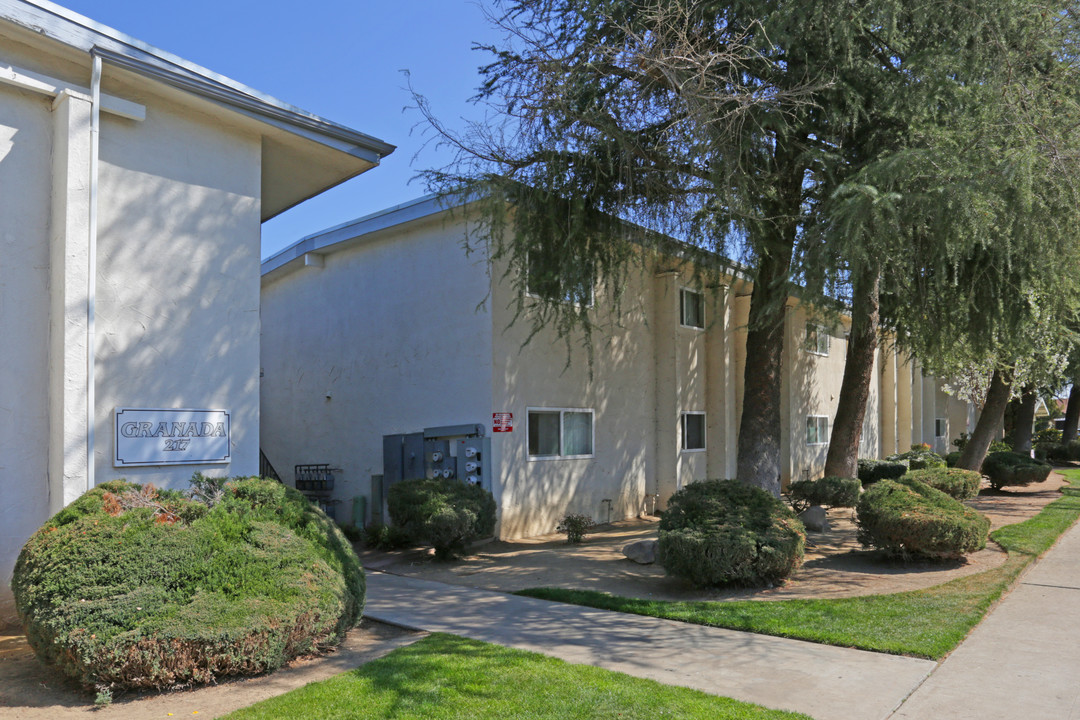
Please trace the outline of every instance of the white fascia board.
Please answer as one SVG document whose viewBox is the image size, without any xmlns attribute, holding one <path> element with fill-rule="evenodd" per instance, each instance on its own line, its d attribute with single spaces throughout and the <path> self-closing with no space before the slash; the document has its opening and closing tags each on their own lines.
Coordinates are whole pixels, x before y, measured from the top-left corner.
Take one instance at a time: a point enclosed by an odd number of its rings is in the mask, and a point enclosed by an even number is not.
<svg viewBox="0 0 1080 720">
<path fill-rule="evenodd" d="M 258 116 L 260 120 L 275 119 L 291 132 L 304 135 L 300 130 L 306 130 L 322 143 L 334 146 L 331 139 L 351 145 L 350 153 L 362 157 L 371 156 L 382 157 L 391 153 L 396 147 L 371 136 L 312 114 L 120 32 L 46 0 L 0 0 L 0 19 L 88 53 L 96 51 L 107 62 L 125 67 L 175 86 Z"/>
<path fill-rule="evenodd" d="M 295 261 L 298 268 L 302 266 L 302 260 L 307 254 L 314 253 L 324 255 L 332 251 L 334 246 L 374 232 L 421 219 L 443 212 L 451 207 L 450 202 L 435 195 L 429 195 L 340 224 L 305 237 L 261 262 L 261 273 L 263 277 Z"/>
</svg>

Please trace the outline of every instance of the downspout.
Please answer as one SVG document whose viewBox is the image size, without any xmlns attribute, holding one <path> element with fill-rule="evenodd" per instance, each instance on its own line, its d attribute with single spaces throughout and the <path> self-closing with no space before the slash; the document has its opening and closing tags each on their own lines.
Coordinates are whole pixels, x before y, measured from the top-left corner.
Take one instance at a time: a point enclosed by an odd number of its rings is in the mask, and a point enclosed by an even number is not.
<svg viewBox="0 0 1080 720">
<path fill-rule="evenodd" d="M 96 49 L 91 50 L 92 63 L 91 86 L 91 108 L 89 178 L 88 243 L 87 288 L 87 452 L 87 491 L 95 487 L 95 427 L 96 415 L 95 372 L 96 340 L 95 317 L 98 222 L 98 178 L 100 111 L 100 89 L 102 73 L 102 60 Z"/>
</svg>

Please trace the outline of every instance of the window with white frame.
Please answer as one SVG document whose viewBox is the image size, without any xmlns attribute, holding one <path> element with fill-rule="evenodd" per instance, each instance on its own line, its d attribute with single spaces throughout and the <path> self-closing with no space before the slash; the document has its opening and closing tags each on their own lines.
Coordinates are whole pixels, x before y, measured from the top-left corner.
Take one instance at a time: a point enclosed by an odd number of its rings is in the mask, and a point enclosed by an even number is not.
<svg viewBox="0 0 1080 720">
<path fill-rule="evenodd" d="M 686 451 L 702 451 L 706 449 L 706 416 L 704 412 L 684 412 L 681 416 L 681 450 Z"/>
<path fill-rule="evenodd" d="M 829 420 L 827 416 L 807 416 L 806 431 L 807 445 L 824 445 L 828 443 L 829 439 Z"/>
<path fill-rule="evenodd" d="M 527 412 L 527 428 L 528 452 L 530 459 L 589 457 L 593 457 L 593 411 L 588 409 L 542 408 L 529 408 Z"/>
<path fill-rule="evenodd" d="M 943 438 L 947 436 L 947 430 L 948 424 L 946 418 L 935 418 L 935 438 Z"/>
<path fill-rule="evenodd" d="M 830 337 L 826 328 L 820 325 L 812 323 L 807 323 L 806 328 L 806 347 L 808 351 L 820 355 L 827 356 L 829 353 Z"/>
<path fill-rule="evenodd" d="M 704 315 L 705 311 L 704 296 L 702 293 L 686 288 L 682 288 L 680 292 L 680 324 L 683 326 L 703 329 L 705 326 L 705 320 Z"/>
</svg>

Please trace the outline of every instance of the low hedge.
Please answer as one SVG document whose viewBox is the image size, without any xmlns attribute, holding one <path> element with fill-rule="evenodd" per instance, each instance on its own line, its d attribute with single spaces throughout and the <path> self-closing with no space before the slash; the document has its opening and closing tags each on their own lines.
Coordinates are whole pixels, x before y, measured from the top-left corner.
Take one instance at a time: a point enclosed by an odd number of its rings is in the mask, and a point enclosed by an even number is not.
<svg viewBox="0 0 1080 720">
<path fill-rule="evenodd" d="M 959 461 L 961 455 L 961 451 L 954 451 L 948 453 L 945 457 L 946 465 L 948 468 L 952 468 L 956 466 Z"/>
<path fill-rule="evenodd" d="M 985 547 L 989 530 L 989 519 L 959 502 L 945 493 L 917 480 L 905 478 L 896 481 L 883 479 L 863 493 L 857 505 L 858 541 L 867 547 L 875 547 L 891 555 L 905 557 L 914 556 L 932 559 L 953 559 Z"/>
<path fill-rule="evenodd" d="M 919 481 L 939 490 L 958 500 L 964 500 L 972 498 L 978 495 L 982 477 L 979 472 L 949 467 L 951 468 L 932 468 L 910 471 L 901 479 L 910 479 Z"/>
<path fill-rule="evenodd" d="M 998 452 L 988 454 L 982 465 L 982 471 L 990 480 L 991 485 L 995 490 L 1007 486 L 1023 486 L 1044 481 L 1048 476 L 1052 468 L 1050 464 L 1038 461 L 1028 456 L 1011 452 Z"/>
<path fill-rule="evenodd" d="M 417 479 L 398 482 L 390 487 L 387 500 L 389 513 L 393 524 L 418 541 L 433 545 L 437 559 L 446 560 L 463 555 L 469 542 L 477 538 L 488 537 L 493 534 L 496 520 L 496 506 L 492 494 L 479 486 L 457 480 Z"/>
<path fill-rule="evenodd" d="M 904 475 L 909 469 L 907 465 L 901 462 L 872 459 L 858 459 L 857 464 L 857 469 L 858 478 L 864 486 L 870 485 L 884 479 L 896 479 Z"/>
<path fill-rule="evenodd" d="M 912 450 L 904 453 L 894 454 L 887 457 L 886 460 L 893 462 L 901 462 L 905 464 L 909 470 L 917 470 L 930 468 L 947 467 L 945 458 L 928 449 L 922 449 L 926 446 L 914 446 Z"/>
<path fill-rule="evenodd" d="M 331 648 L 359 621 L 366 591 L 363 572 L 349 542 L 325 514 L 296 491 L 271 480 L 248 478 L 221 483 L 203 482 L 201 498 L 121 481 L 104 482 L 55 515 L 27 541 L 16 563 L 12 583 L 17 610 L 29 643 L 41 660 L 83 685 L 105 691 L 115 688 L 159 688 L 212 682 L 223 676 L 261 674 L 275 669 L 291 658 Z"/>
<path fill-rule="evenodd" d="M 747 486 L 734 480 L 707 480 L 691 483 L 672 495 L 660 521 L 657 559 L 669 574 L 683 578 L 700 587 L 709 587 L 727 584 L 759 585 L 784 579 L 802 563 L 805 541 L 805 528 L 785 504 L 763 489 Z"/>
<path fill-rule="evenodd" d="M 858 479 L 833 477 L 825 477 L 815 480 L 803 480 L 792 482 L 789 487 L 788 493 L 792 503 L 797 509 L 815 505 L 834 507 L 854 507 L 858 499 L 862 485 Z"/>
</svg>

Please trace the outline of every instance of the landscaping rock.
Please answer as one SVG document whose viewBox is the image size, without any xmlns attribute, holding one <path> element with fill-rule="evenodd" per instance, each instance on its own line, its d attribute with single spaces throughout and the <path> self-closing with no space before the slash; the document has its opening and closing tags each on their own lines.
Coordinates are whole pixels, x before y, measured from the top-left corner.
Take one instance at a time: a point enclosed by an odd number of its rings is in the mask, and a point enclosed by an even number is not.
<svg viewBox="0 0 1080 720">
<path fill-rule="evenodd" d="M 830 528 L 825 508 L 821 506 L 812 506 L 800 514 L 799 518 L 803 523 L 807 530 L 815 532 L 826 532 Z"/>
<path fill-rule="evenodd" d="M 658 540 L 641 540 L 628 544 L 623 549 L 623 554 L 628 558 L 639 564 L 651 564 L 655 562 L 657 544 Z"/>
</svg>

